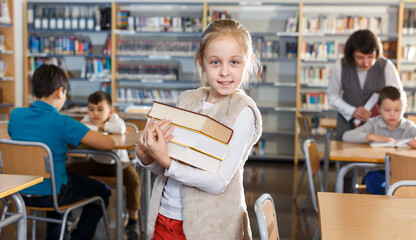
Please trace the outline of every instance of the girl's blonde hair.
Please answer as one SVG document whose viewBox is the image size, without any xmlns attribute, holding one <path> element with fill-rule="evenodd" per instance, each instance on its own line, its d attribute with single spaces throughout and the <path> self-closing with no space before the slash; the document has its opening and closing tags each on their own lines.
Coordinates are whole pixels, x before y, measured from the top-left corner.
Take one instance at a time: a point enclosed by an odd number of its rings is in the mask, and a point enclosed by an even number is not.
<svg viewBox="0 0 416 240">
<path fill-rule="evenodd" d="M 255 82 L 261 74 L 261 65 L 256 53 L 253 49 L 251 36 L 246 28 L 242 24 L 237 21 L 230 19 L 222 19 L 212 22 L 206 29 L 203 33 L 200 42 L 200 47 L 194 58 L 194 64 L 198 72 L 201 82 L 202 86 L 206 85 L 204 80 L 202 76 L 202 69 L 200 65 L 203 65 L 203 58 L 207 47 L 215 38 L 227 36 L 234 37 L 239 43 L 243 56 L 246 68 L 247 74 L 243 75 L 246 77 L 242 81 L 242 88 L 246 87 L 249 82 Z"/>
</svg>

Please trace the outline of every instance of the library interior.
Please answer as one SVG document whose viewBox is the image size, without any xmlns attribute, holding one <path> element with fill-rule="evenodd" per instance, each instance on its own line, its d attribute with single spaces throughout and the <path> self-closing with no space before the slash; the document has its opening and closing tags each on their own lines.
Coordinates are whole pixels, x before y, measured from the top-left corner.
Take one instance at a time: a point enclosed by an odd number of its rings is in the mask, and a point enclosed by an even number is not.
<svg viewBox="0 0 416 240">
<path fill-rule="evenodd" d="M 207 85 L 207 72 L 200 58 L 195 57 L 203 42 L 205 31 L 213 22 L 231 18 L 242 24 L 251 38 L 250 44 L 261 68 L 243 90 L 261 115 L 261 134 L 252 147 L 240 148 L 249 151 L 248 158 L 240 161 L 242 170 L 240 178 L 244 190 L 242 202 L 243 213 L 248 212 L 249 233 L 240 233 L 239 240 L 246 234 L 255 239 L 411 239 L 416 231 L 409 222 L 414 223 L 416 188 L 416 147 L 412 142 L 416 136 L 409 136 L 416 124 L 416 0 L 339 0 L 225 0 L 200 1 L 174 0 L 96 0 L 92 1 L 24 0 L 0 0 L 0 216 L 0 239 L 46 239 L 51 227 L 44 220 L 47 211 L 65 213 L 60 240 L 77 231 L 82 207 L 73 209 L 69 205 L 46 208 L 31 206 L 28 199 L 34 197 L 24 191 L 57 178 L 46 162 L 47 156 L 55 156 L 53 148 L 38 152 L 22 138 L 16 138 L 12 117 L 14 109 L 30 108 L 42 99 L 34 89 L 36 85 L 35 73 L 42 65 L 55 65 L 65 73 L 69 88 L 63 88 L 65 100 L 58 113 L 82 123 L 93 122 L 91 105 L 100 107 L 101 99 L 95 103 L 90 97 L 93 92 L 102 91 L 109 96 L 110 114 L 125 121 L 125 134 L 111 133 L 106 122 L 96 128 L 97 132 L 114 141 L 113 150 L 89 148 L 81 139 L 81 146 L 65 146 L 67 164 L 88 159 L 94 161 L 96 155 L 112 158 L 112 175 L 87 174 L 112 189 L 109 204 L 97 226 L 93 239 L 148 239 L 157 229 L 147 221 L 153 219 L 159 227 L 159 215 L 152 219 L 154 186 L 163 174 L 168 180 L 163 191 L 162 203 L 174 183 L 180 185 L 179 200 L 184 200 L 189 187 L 198 193 L 224 197 L 229 191 L 213 194 L 194 183 L 168 182 L 177 177 L 170 168 L 164 168 L 165 173 L 156 174 L 137 157 L 146 135 L 145 127 L 154 118 L 160 126 L 165 118 L 171 119 L 173 140 L 165 136 L 168 155 L 179 165 L 195 174 L 204 171 L 221 179 L 227 156 L 237 156 L 232 148 L 233 136 L 241 136 L 240 132 L 233 131 L 233 124 L 214 114 L 192 112 L 188 107 L 179 108 L 183 94 Z M 386 144 L 369 144 L 369 139 L 354 143 L 342 139 L 342 132 L 351 129 L 363 129 L 372 122 L 381 121 L 367 136 L 379 134 L 377 128 L 387 127 L 384 102 L 394 102 L 400 99 L 399 122 L 391 132 L 402 130 L 406 136 L 391 135 Z M 127 168 L 133 168 L 140 181 L 138 216 L 132 218 L 127 194 L 126 173 Z M 376 170 L 383 176 L 383 196 L 377 196 L 370 191 L 367 177 Z M 349 43 L 355 33 L 368 29 L 376 41 L 376 47 L 360 46 L 364 42 Z M 42 167 L 22 167 L 18 160 L 24 156 L 34 158 L 45 154 Z M 391 85 L 399 90 L 399 99 L 374 93 Z M 224 187 L 233 186 L 240 172 L 238 166 Z M 181 216 L 178 222 L 184 223 L 184 235 L 189 237 L 185 217 Z M 127 150 L 127 163 L 119 154 L 119 150 Z M 341 131 L 341 120 L 350 125 Z M 22 175 L 38 176 L 34 178 L 17 179 Z M 201 78 L 198 74 L 198 66 L 205 71 Z M 369 60 L 368 69 L 359 64 Z M 346 62 L 350 53 L 353 63 Z M 127 227 L 132 223 L 136 226 L 133 230 Z M 355 92 L 354 98 L 345 96 Z M 28 156 L 23 151 L 33 151 Z M 360 109 L 366 117 L 359 115 Z"/>
</svg>

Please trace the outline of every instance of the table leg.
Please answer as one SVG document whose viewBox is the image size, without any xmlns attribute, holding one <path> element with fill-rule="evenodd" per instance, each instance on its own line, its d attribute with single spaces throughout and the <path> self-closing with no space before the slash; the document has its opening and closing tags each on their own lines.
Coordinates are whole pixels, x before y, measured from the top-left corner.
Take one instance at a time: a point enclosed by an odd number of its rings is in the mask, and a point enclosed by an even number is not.
<svg viewBox="0 0 416 240">
<path fill-rule="evenodd" d="M 27 222 L 26 209 L 24 201 L 20 195 L 19 193 L 15 193 L 11 195 L 10 196 L 15 203 L 16 204 L 17 214 L 20 215 L 20 220 L 18 220 L 17 225 L 17 239 L 20 240 L 26 240 L 27 238 Z"/>
<path fill-rule="evenodd" d="M 343 193 L 344 178 L 346 174 L 350 169 L 355 168 L 381 168 L 379 167 L 383 168 L 384 166 L 384 164 L 374 163 L 348 163 L 350 164 L 345 164 L 345 165 L 341 167 L 337 175 L 335 188 L 335 192 L 339 193 Z"/>
<path fill-rule="evenodd" d="M 328 131 L 325 136 L 325 149 L 324 164 L 323 179 L 323 183 L 324 191 L 326 192 L 328 189 L 327 185 L 328 179 L 329 164 L 330 140 L 331 134 L 332 136 L 332 131 Z"/>
</svg>

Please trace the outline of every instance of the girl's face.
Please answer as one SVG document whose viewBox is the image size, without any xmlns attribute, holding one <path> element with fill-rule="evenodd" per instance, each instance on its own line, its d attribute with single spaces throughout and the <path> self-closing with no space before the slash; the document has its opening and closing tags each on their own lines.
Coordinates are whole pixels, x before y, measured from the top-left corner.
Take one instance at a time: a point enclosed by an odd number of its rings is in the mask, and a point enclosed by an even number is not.
<svg viewBox="0 0 416 240">
<path fill-rule="evenodd" d="M 392 101 L 391 99 L 384 99 L 381 104 L 380 107 L 380 113 L 387 127 L 391 130 L 393 130 L 399 125 L 404 113 L 404 108 L 400 99 Z"/>
<path fill-rule="evenodd" d="M 109 118 L 113 111 L 109 104 L 108 105 L 107 101 L 103 100 L 104 101 L 100 101 L 98 104 L 88 103 L 88 113 L 91 123 L 96 124 L 100 124 L 106 122 Z"/>
<path fill-rule="evenodd" d="M 353 54 L 353 56 L 356 66 L 362 69 L 363 70 L 369 70 L 374 64 L 376 60 L 376 57 L 377 55 L 375 50 L 374 52 L 369 54 L 365 54 L 360 51 L 356 50 Z"/>
<path fill-rule="evenodd" d="M 244 76 L 246 72 L 245 64 L 239 42 L 234 37 L 228 36 L 220 37 L 213 40 L 207 45 L 202 61 L 202 70 L 206 73 L 210 88 L 210 92 L 206 102 L 214 103 L 229 95 L 233 94 L 236 89 L 240 87 Z"/>
</svg>

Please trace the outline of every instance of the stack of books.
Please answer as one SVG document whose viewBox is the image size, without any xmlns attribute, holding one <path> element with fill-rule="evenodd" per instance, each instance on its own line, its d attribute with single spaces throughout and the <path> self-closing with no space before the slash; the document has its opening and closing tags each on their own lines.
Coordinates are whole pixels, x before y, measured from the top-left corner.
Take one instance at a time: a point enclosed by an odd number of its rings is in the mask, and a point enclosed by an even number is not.
<svg viewBox="0 0 416 240">
<path fill-rule="evenodd" d="M 211 172 L 216 172 L 220 166 L 220 161 L 224 160 L 228 152 L 228 144 L 233 134 L 233 130 L 208 116 L 154 101 L 152 109 L 146 117 L 153 118 L 157 121 L 164 119 L 168 119 L 172 121 L 172 125 L 175 127 L 172 133 L 173 139 L 167 143 L 168 154 L 172 158 L 195 167 Z"/>
</svg>

